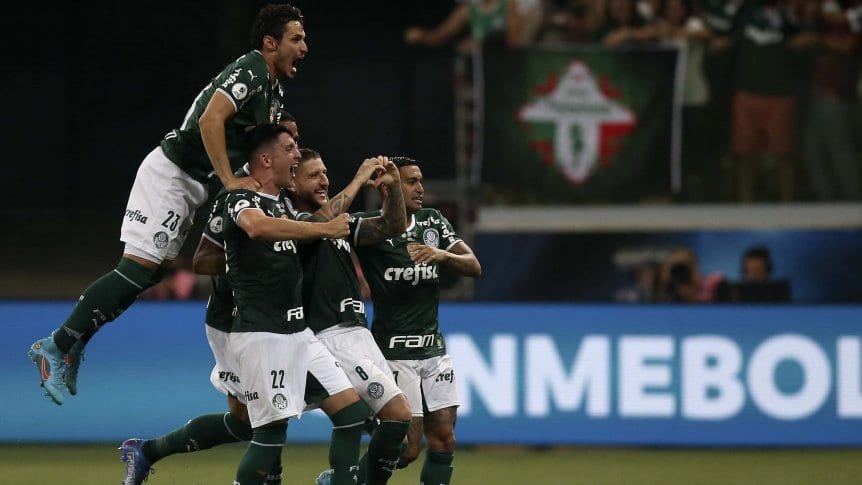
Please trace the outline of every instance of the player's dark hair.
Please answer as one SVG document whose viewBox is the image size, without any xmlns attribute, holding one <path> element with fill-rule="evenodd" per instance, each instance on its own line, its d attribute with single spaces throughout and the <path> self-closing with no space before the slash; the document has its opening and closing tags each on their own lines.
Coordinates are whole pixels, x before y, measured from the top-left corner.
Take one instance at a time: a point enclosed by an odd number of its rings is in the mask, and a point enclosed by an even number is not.
<svg viewBox="0 0 862 485">
<path fill-rule="evenodd" d="M 286 4 L 269 4 L 260 9 L 256 17 L 252 28 L 251 39 L 251 46 L 256 49 L 261 49 L 264 36 L 270 36 L 281 41 L 287 23 L 291 21 L 297 21 L 304 26 L 304 19 L 300 10 L 292 5 Z"/>
<path fill-rule="evenodd" d="M 310 160 L 318 159 L 322 159 L 321 155 L 316 151 L 312 149 L 308 148 L 300 148 L 301 159 L 299 163 L 300 165 Z"/>
<path fill-rule="evenodd" d="M 415 166 L 421 169 L 420 164 L 414 159 L 404 156 L 395 156 L 393 157 L 389 157 L 389 160 L 395 164 L 399 169 L 406 166 Z"/>
<path fill-rule="evenodd" d="M 759 259 L 763 260 L 768 274 L 771 274 L 773 270 L 773 265 L 769 249 L 765 246 L 754 246 L 745 250 L 742 260 L 743 264 L 742 271 L 744 275 L 744 261 L 748 259 Z"/>
<path fill-rule="evenodd" d="M 248 146 L 249 160 L 254 159 L 256 154 L 264 148 L 273 144 L 283 132 L 290 135 L 290 131 L 285 127 L 279 124 L 266 124 L 255 126 L 250 132 L 250 137 Z"/>
<path fill-rule="evenodd" d="M 295 118 L 291 113 L 286 110 L 283 109 L 279 111 L 279 115 L 278 118 L 279 122 L 292 122 L 296 123 L 296 119 Z"/>
</svg>

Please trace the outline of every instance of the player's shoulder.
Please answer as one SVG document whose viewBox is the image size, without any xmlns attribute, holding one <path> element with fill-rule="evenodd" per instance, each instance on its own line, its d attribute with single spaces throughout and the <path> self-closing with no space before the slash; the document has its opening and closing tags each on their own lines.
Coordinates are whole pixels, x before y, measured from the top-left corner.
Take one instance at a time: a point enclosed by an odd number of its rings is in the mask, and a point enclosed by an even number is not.
<svg viewBox="0 0 862 485">
<path fill-rule="evenodd" d="M 442 214 L 438 209 L 425 207 L 415 212 L 415 217 L 417 221 L 436 220 L 441 220 L 446 218 Z"/>
<path fill-rule="evenodd" d="M 356 220 L 368 218 L 377 217 L 382 215 L 382 210 L 374 210 L 372 211 L 363 211 L 351 213 L 349 215 L 352 219 Z"/>
</svg>

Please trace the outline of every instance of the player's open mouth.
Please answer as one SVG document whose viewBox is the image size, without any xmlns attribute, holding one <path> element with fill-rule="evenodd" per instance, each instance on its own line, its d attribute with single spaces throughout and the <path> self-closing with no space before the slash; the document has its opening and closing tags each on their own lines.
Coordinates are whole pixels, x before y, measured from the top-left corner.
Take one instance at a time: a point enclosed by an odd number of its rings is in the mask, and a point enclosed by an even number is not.
<svg viewBox="0 0 862 485">
<path fill-rule="evenodd" d="M 298 69 L 298 64 L 304 59 L 301 57 L 297 57 L 292 63 L 291 70 L 291 74 L 296 74 L 296 73 Z"/>
</svg>

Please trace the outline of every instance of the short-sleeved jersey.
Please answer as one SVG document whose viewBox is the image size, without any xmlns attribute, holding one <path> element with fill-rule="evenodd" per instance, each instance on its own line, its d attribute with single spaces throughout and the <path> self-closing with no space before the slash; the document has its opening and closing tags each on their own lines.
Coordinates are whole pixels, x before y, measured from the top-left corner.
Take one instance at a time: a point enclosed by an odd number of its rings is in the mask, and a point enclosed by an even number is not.
<svg viewBox="0 0 862 485">
<path fill-rule="evenodd" d="M 226 256 L 226 277 L 233 292 L 236 310 L 231 332 L 254 332 L 293 333 L 307 329 L 302 302 L 302 271 L 295 240 L 273 241 L 252 240 L 236 222 L 243 211 L 258 209 L 270 217 L 287 217 L 293 219 L 293 215 L 279 197 L 243 190 L 228 193 L 223 214 L 224 245 Z"/>
<path fill-rule="evenodd" d="M 233 321 L 234 300 L 231 288 L 225 276 L 221 275 L 211 276 L 211 293 L 207 303 L 207 307 L 205 319 L 206 324 L 222 332 L 230 332 Z M 207 224 L 203 227 L 202 237 L 224 250 L 224 204 L 228 194 L 226 190 L 222 189 L 214 200 Z M 242 177 L 249 175 L 248 166 L 245 165 L 235 172 L 235 176 Z"/>
<path fill-rule="evenodd" d="M 236 114 L 225 122 L 225 136 L 228 155 L 234 170 L 246 161 L 247 147 L 249 139 L 248 130 L 255 125 L 276 123 L 280 105 L 277 95 L 281 87 L 270 82 L 268 68 L 260 51 L 254 50 L 244 55 L 226 67 L 198 94 L 186 115 L 180 128 L 172 130 L 161 142 L 161 146 L 169 159 L 196 180 L 206 182 L 213 173 L 213 168 L 204 148 L 199 125 L 199 120 L 215 92 L 219 91 L 226 95 L 236 108 Z"/>
<path fill-rule="evenodd" d="M 367 326 L 367 319 L 358 281 L 351 257 L 352 247 L 346 238 L 332 240 L 322 239 L 300 245 L 300 258 L 302 262 L 304 283 L 303 288 L 303 302 L 306 313 L 306 320 L 312 331 L 316 333 L 336 325 L 346 325 Z M 310 213 L 301 213 L 296 216 L 300 220 L 310 217 Z"/>
<path fill-rule="evenodd" d="M 787 46 L 787 41 L 799 31 L 798 27 L 786 12 L 780 11 L 774 15 L 762 7 L 754 6 L 740 13 L 740 26 L 737 36 L 738 46 L 735 50 L 735 85 L 737 89 L 761 96 L 789 97 L 795 95 L 801 80 L 807 76 L 807 71 L 802 69 L 806 58 L 795 53 Z"/>
<path fill-rule="evenodd" d="M 413 264 L 407 250 L 407 243 L 416 242 L 437 248 L 448 250 L 460 241 L 449 222 L 438 210 L 425 208 L 414 214 L 405 233 L 374 246 L 356 247 L 356 251 L 366 279 L 371 289 L 374 308 L 372 326 L 372 332 L 385 357 L 390 360 L 423 359 L 445 354 L 445 346 L 438 324 L 439 286 L 439 272 L 438 263 L 426 264 Z M 354 242 L 363 219 L 381 215 L 380 211 L 354 214 L 355 220 L 351 233 Z"/>
<path fill-rule="evenodd" d="M 725 0 L 699 0 L 698 4 L 702 12 L 702 17 L 704 21 L 710 29 L 716 35 L 729 35 L 735 28 L 740 8 L 739 6 Z"/>
</svg>

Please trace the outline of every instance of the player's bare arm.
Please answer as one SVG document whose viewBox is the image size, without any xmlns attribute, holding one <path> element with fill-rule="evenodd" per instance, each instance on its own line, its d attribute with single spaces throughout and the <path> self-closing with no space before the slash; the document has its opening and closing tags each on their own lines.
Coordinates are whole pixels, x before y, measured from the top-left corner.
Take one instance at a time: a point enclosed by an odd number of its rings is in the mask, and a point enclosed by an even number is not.
<svg viewBox="0 0 862 485">
<path fill-rule="evenodd" d="M 367 219 L 363 219 L 357 231 L 356 242 L 358 246 L 375 245 L 388 238 L 396 236 L 404 232 L 408 225 L 404 202 L 403 193 L 400 188 L 400 173 L 396 165 L 392 162 L 387 160 L 385 167 L 387 172 L 381 177 L 381 182 L 384 186 L 383 215 Z"/>
<path fill-rule="evenodd" d="M 225 255 L 223 247 L 218 245 L 206 237 L 202 237 L 193 257 L 193 270 L 196 274 L 209 275 L 220 275 L 225 273 Z"/>
<path fill-rule="evenodd" d="M 244 189 L 255 191 L 260 188 L 260 183 L 249 177 L 236 177 L 233 173 L 227 153 L 225 134 L 225 121 L 237 114 L 234 106 L 226 94 L 216 91 L 212 96 L 204 112 L 199 119 L 199 125 L 202 139 L 207 155 L 211 162 L 216 174 L 225 188 L 229 191 Z"/>
<path fill-rule="evenodd" d="M 302 221 L 297 221 L 285 218 L 276 218 L 267 216 L 264 212 L 258 209 L 248 209 L 241 212 L 237 219 L 237 225 L 247 233 L 250 238 L 270 241 L 293 240 L 305 240 L 325 238 L 336 239 L 344 237 L 349 234 L 348 222 L 349 218 L 347 214 L 340 214 L 328 222 L 318 223 Z"/>
<path fill-rule="evenodd" d="M 360 166 L 351 182 L 338 194 L 331 198 L 324 204 L 310 217 L 305 220 L 308 222 L 322 222 L 331 220 L 338 214 L 346 212 L 358 193 L 363 187 L 373 184 L 372 178 L 375 174 L 384 171 L 382 158 L 387 160 L 386 157 L 375 157 L 364 160 Z"/>
<path fill-rule="evenodd" d="M 416 264 L 437 262 L 445 265 L 460 275 L 464 276 L 477 277 L 481 275 L 481 265 L 470 247 L 461 240 L 448 250 L 441 249 L 432 247 L 418 243 L 408 243 L 407 248 L 412 261 Z"/>
</svg>

